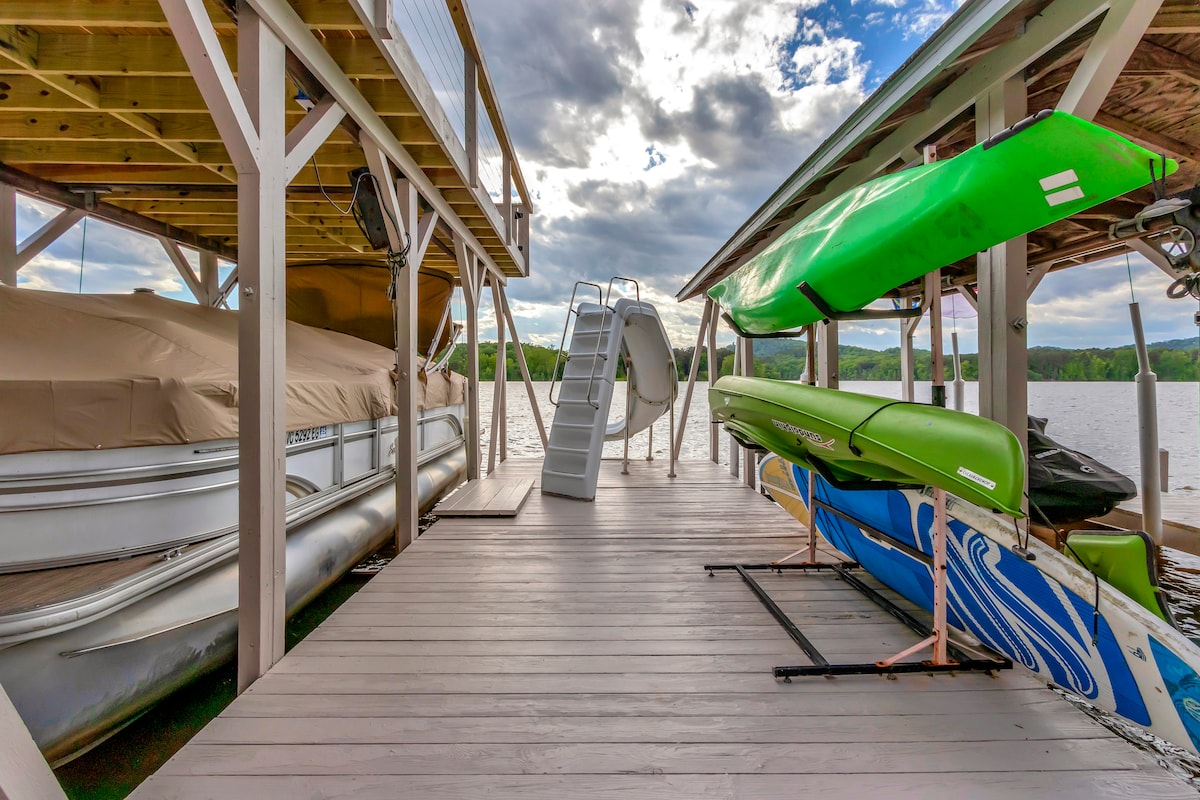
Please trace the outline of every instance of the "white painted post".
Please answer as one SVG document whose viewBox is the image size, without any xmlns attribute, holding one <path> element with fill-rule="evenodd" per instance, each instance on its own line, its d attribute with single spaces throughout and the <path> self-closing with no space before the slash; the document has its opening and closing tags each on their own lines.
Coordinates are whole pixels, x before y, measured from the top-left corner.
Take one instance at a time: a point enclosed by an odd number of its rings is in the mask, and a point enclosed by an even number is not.
<svg viewBox="0 0 1200 800">
<path fill-rule="evenodd" d="M 716 329 L 719 318 L 719 307 L 714 303 L 708 303 L 706 307 L 710 316 L 707 333 L 707 349 L 708 381 L 710 389 L 715 383 L 718 377 L 719 367 L 717 363 Z M 714 463 L 719 463 L 719 425 L 710 423 L 710 460 Z"/>
<path fill-rule="evenodd" d="M 16 217 L 17 209 L 16 190 L 12 185 L 4 184 L 0 186 L 0 283 L 15 287 L 17 283 L 17 252 Z"/>
<path fill-rule="evenodd" d="M 1026 285 L 1027 241 L 1024 235 L 991 248 L 978 256 L 979 364 L 979 391 L 980 415 L 1007 425 L 1027 451 L 1027 412 Z M 1026 116 L 1026 92 L 1024 83 L 1019 76 L 1000 83 L 989 92 L 976 100 L 976 138 L 981 141 L 1000 132 Z"/>
<path fill-rule="evenodd" d="M 900 341 L 901 399 L 908 402 L 915 401 L 915 370 L 914 337 L 916 327 L 920 320 L 919 318 L 903 318 L 899 320 L 900 334 Z"/>
<path fill-rule="evenodd" d="M 504 220 L 504 243 L 510 246 L 513 242 L 513 229 L 514 225 L 512 195 L 512 158 L 506 148 L 502 156 L 502 205 Z"/>
<path fill-rule="evenodd" d="M 930 300 L 929 308 L 931 352 L 931 401 L 933 405 L 946 407 L 946 399 L 944 369 L 944 354 L 941 291 L 941 269 L 930 272 L 926 277 L 926 293 Z"/>
<path fill-rule="evenodd" d="M 215 253 L 208 251 L 200 251 L 200 285 L 202 297 L 200 302 L 206 305 L 214 306 L 218 305 L 220 292 L 218 258 Z"/>
<path fill-rule="evenodd" d="M 814 329 L 821 326 L 821 334 L 818 340 L 818 385 L 827 388 L 835 389 L 839 388 L 838 365 L 838 321 L 831 321 L 827 324 L 822 326 L 814 325 Z"/>
<path fill-rule="evenodd" d="M 474 56 L 468 48 L 464 48 L 464 82 L 465 140 L 464 144 L 467 161 L 468 184 L 473 189 L 478 187 L 478 123 L 477 118 L 478 104 L 477 65 Z"/>
<path fill-rule="evenodd" d="M 739 477 L 739 469 L 740 463 L 738 445 L 731 433 L 728 437 L 729 457 L 729 470 L 731 475 L 735 477 Z M 742 367 L 743 349 L 742 345 L 743 339 L 740 335 L 734 338 L 733 354 L 734 360 L 731 374 L 737 376 L 742 374 Z"/>
<path fill-rule="evenodd" d="M 487 473 L 491 474 L 494 470 L 497 462 L 497 450 L 503 441 L 502 432 L 505 418 L 504 399 L 504 390 L 506 375 L 506 341 L 502 310 L 499 299 L 499 281 L 491 280 L 491 291 L 497 326 L 497 349 L 495 363 L 495 372 L 493 388 L 493 405 L 489 445 Z"/>
<path fill-rule="evenodd" d="M 503 285 L 499 285 L 499 294 L 503 312 L 514 348 L 514 354 L 521 374 L 544 452 L 549 442 L 535 392 L 514 320 Z"/>
<path fill-rule="evenodd" d="M 480 447 L 481 439 L 479 413 L 478 320 L 478 307 L 483 276 L 477 257 L 460 238 L 455 237 L 456 253 L 465 302 L 468 357 L 467 371 L 468 385 L 467 410 L 468 417 L 467 432 L 467 480 L 477 480 L 480 476 Z"/>
<path fill-rule="evenodd" d="M 239 2 L 238 49 L 239 89 L 258 137 L 257 170 L 238 169 L 239 348 L 240 504 L 238 691 L 243 691 L 284 655 L 285 599 L 285 386 L 286 382 L 285 233 L 285 47 L 268 26 L 245 2 Z M 201 3 L 197 13 L 208 15 Z"/>
<path fill-rule="evenodd" d="M 0 798 L 7 800 L 65 800 L 65 794 L 18 713 L 4 690 L 0 686 Z"/>
<path fill-rule="evenodd" d="M 697 337 L 685 390 L 681 413 L 681 420 L 673 436 L 672 449 L 672 458 L 676 460 L 680 457 L 682 442 L 686 428 L 693 393 L 698 375 L 701 353 L 711 313 L 713 302 L 710 298 L 706 298 L 704 310 L 702 312 Z"/>
<path fill-rule="evenodd" d="M 1139 367 L 1136 377 L 1139 438 L 1139 453 L 1141 477 L 1142 527 L 1158 546 L 1163 542 L 1159 451 L 1156 390 L 1156 375 L 1151 368 L 1145 342 L 1139 304 L 1134 301 L 1129 307 Z"/>
<path fill-rule="evenodd" d="M 757 481 L 756 456 L 754 451 L 746 448 L 741 448 L 742 460 L 742 477 L 743 483 L 751 488 L 757 488 Z M 753 348 L 753 340 L 748 338 L 740 338 L 740 342 L 742 349 L 742 375 L 751 377 L 755 375 Z"/>
</svg>

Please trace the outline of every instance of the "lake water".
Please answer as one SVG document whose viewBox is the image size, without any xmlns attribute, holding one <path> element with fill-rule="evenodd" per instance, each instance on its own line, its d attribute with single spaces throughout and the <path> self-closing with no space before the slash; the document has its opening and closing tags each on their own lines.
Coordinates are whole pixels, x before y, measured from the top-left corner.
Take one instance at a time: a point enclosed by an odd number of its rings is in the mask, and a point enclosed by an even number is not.
<svg viewBox="0 0 1200 800">
<path fill-rule="evenodd" d="M 1029 413 L 1050 419 L 1046 432 L 1062 445 L 1086 453 L 1140 483 L 1136 391 L 1134 383 L 1088 382 L 1046 382 L 1029 384 Z M 1181 495 L 1200 494 L 1200 383 L 1161 383 L 1157 385 L 1160 447 L 1169 451 L 1169 491 Z M 508 381 L 508 455 L 513 456 L 542 456 L 541 446 L 524 385 L 519 381 Z M 681 452 L 683 460 L 709 457 L 709 413 L 706 384 L 696 386 Z M 899 382 L 845 381 L 840 385 L 843 390 L 897 399 L 902 395 Z M 481 418 L 484 428 L 485 467 L 494 384 L 483 382 L 480 393 Z M 553 417 L 553 407 L 548 400 L 550 382 L 536 382 L 533 387 L 548 432 Z M 668 423 L 665 418 L 654 425 L 653 450 L 655 458 L 667 458 Z M 978 412 L 978 383 L 967 382 L 964 394 L 965 411 Z M 631 439 L 631 457 L 646 457 L 648 436 L 643 433 Z M 605 456 L 621 457 L 622 442 L 609 442 L 605 448 Z M 929 402 L 929 384 L 917 384 L 917 401 Z M 721 463 L 728 463 L 728 437 L 722 436 Z M 624 398 L 623 383 L 618 385 L 614 398 Z M 622 409 L 615 408 L 610 418 L 622 417 Z"/>
</svg>

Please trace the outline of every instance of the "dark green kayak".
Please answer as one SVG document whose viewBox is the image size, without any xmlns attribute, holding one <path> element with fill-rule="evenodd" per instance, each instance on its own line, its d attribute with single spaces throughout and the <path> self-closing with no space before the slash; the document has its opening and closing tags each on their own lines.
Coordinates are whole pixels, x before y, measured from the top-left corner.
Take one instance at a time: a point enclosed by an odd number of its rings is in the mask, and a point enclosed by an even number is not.
<svg viewBox="0 0 1200 800">
<path fill-rule="evenodd" d="M 708 290 L 744 332 L 752 334 L 774 333 L 814 322 L 825 316 L 796 289 L 804 281 L 835 312 L 855 312 L 899 286 L 929 272 L 1148 184 L 1151 179 L 1151 163 L 1161 173 L 1160 157 L 1107 130 L 1061 111 L 1041 113 L 953 158 L 877 178 L 839 196 L 796 225 L 732 275 Z M 1167 160 L 1166 174 L 1176 171 L 1177 163 Z"/>
<path fill-rule="evenodd" d="M 814 466 L 832 481 L 849 483 L 870 480 L 938 487 L 981 507 L 1020 517 L 1025 480 L 1025 457 L 1017 438 L 1005 427 L 991 420 L 943 408 L 761 378 L 724 376 L 708 391 L 713 417 L 739 440 L 761 446 L 795 463 Z"/>
</svg>

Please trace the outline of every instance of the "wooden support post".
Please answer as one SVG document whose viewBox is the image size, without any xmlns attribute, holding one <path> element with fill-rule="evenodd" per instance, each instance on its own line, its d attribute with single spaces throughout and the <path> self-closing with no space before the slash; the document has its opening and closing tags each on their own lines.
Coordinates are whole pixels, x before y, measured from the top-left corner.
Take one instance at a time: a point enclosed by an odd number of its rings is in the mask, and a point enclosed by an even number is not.
<svg viewBox="0 0 1200 800">
<path fill-rule="evenodd" d="M 467 480 L 474 480 L 480 478 L 480 458 L 481 430 L 479 417 L 478 308 L 483 279 L 483 270 L 474 252 L 461 239 L 455 238 L 456 254 L 465 301 L 468 357 L 467 371 L 468 385 L 467 410 Z"/>
<path fill-rule="evenodd" d="M 548 444 L 548 438 L 540 411 L 521 343 L 503 285 L 499 286 L 500 301 L 513 345 L 515 357 L 520 370 L 544 452 Z"/>
<path fill-rule="evenodd" d="M 502 205 L 504 220 L 504 240 L 506 245 L 511 245 L 513 241 L 513 231 L 514 225 L 512 195 L 512 159 L 510 154 L 506 149 L 502 156 Z"/>
<path fill-rule="evenodd" d="M 478 187 L 479 168 L 478 147 L 478 89 L 477 78 L 478 66 L 474 56 L 469 48 L 464 48 L 464 86 L 465 138 L 464 145 L 467 162 L 468 185 L 473 189 Z"/>
<path fill-rule="evenodd" d="M 742 481 L 751 488 L 757 488 L 756 452 L 747 448 L 740 448 L 742 459 Z M 753 377 L 755 373 L 753 349 L 753 340 L 748 338 L 738 338 L 742 350 L 741 363 L 741 375 Z"/>
<path fill-rule="evenodd" d="M 835 389 L 839 388 L 838 365 L 838 322 L 832 321 L 822 326 L 818 344 L 818 385 L 827 388 Z"/>
<path fill-rule="evenodd" d="M 692 396 L 699 370 L 700 358 L 711 314 L 711 309 L 713 302 L 710 298 L 706 298 L 704 309 L 701 315 L 696 342 L 694 349 L 685 390 L 681 413 L 681 418 L 672 443 L 672 457 L 677 460 L 680 456 L 683 438 L 686 427 Z"/>
<path fill-rule="evenodd" d="M 219 305 L 219 298 L 220 294 L 218 257 L 214 252 L 201 250 L 200 255 L 200 285 L 202 298 L 200 302 L 206 305 L 215 306 Z"/>
<path fill-rule="evenodd" d="M 1026 237 L 1022 236 L 991 248 L 978 256 L 979 318 L 979 390 L 980 415 L 1008 426 L 1027 450 L 1027 406 L 1026 293 Z M 982 141 L 1026 117 L 1026 92 L 1024 82 L 1018 77 L 999 84 L 976 102 L 976 139 Z"/>
<path fill-rule="evenodd" d="M 505 416 L 504 401 L 504 390 L 506 378 L 506 345 L 504 321 L 499 299 L 499 281 L 492 279 L 490 284 L 497 329 L 497 347 L 494 373 L 492 415 L 489 445 L 487 473 L 493 472 L 497 463 L 497 449 L 502 446 L 502 436 Z"/>
<path fill-rule="evenodd" d="M 7 800 L 65 800 L 65 794 L 5 691 L 0 686 L 0 798 Z"/>
<path fill-rule="evenodd" d="M 729 459 L 729 470 L 731 475 L 735 477 L 739 477 L 739 470 L 740 462 L 738 445 L 732 434 L 728 435 Z M 742 374 L 742 365 L 743 349 L 742 345 L 743 337 L 737 336 L 734 340 L 733 365 L 732 374 L 737 376 Z"/>
<path fill-rule="evenodd" d="M 238 52 L 239 86 L 258 139 L 255 169 L 238 168 L 239 336 L 240 512 L 238 690 L 243 691 L 284 655 L 285 597 L 285 386 L 286 382 L 285 235 L 284 108 L 285 48 L 266 23 L 245 4 L 239 1 Z M 195 14 L 208 16 L 202 3 L 197 3 Z"/>
<path fill-rule="evenodd" d="M 719 307 L 714 303 L 708 303 L 706 307 L 710 316 L 707 333 L 707 366 L 709 389 L 715 384 L 719 374 L 719 365 L 717 361 L 716 330 L 719 317 Z M 710 460 L 714 463 L 719 463 L 719 426 L 710 422 Z"/>
<path fill-rule="evenodd" d="M 16 222 L 17 206 L 16 189 L 10 185 L 4 184 L 0 186 L 0 283 L 15 287 L 17 283 L 17 257 L 18 245 L 16 235 Z"/>
<path fill-rule="evenodd" d="M 921 318 L 899 319 L 900 335 L 900 359 L 901 399 L 907 402 L 912 402 L 915 398 L 915 370 L 914 335 Z"/>
</svg>

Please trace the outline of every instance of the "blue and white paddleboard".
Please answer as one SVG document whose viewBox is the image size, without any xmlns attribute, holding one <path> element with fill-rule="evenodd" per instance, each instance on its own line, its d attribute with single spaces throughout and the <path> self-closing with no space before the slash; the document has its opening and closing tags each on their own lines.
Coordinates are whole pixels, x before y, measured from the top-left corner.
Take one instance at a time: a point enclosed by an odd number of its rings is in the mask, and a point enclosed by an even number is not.
<svg viewBox="0 0 1200 800">
<path fill-rule="evenodd" d="M 948 582 L 948 624 L 1004 654 L 1049 684 L 1067 689 L 1175 744 L 1200 754 L 1200 647 L 1167 623 L 1073 561 L 1035 539 L 1020 538 L 1012 522 L 949 495 Z M 819 531 L 836 548 L 907 599 L 932 612 L 932 568 L 905 548 L 932 555 L 933 493 L 915 490 L 841 491 L 815 475 L 815 520 Z M 772 495 L 777 490 L 807 500 L 808 471 L 770 455 L 762 464 L 773 480 L 762 483 Z M 1031 562 L 1012 550 L 1019 544 L 1036 556 Z M 791 474 L 792 486 L 780 487 L 780 474 Z M 786 466 L 767 464 L 777 458 Z"/>
</svg>

